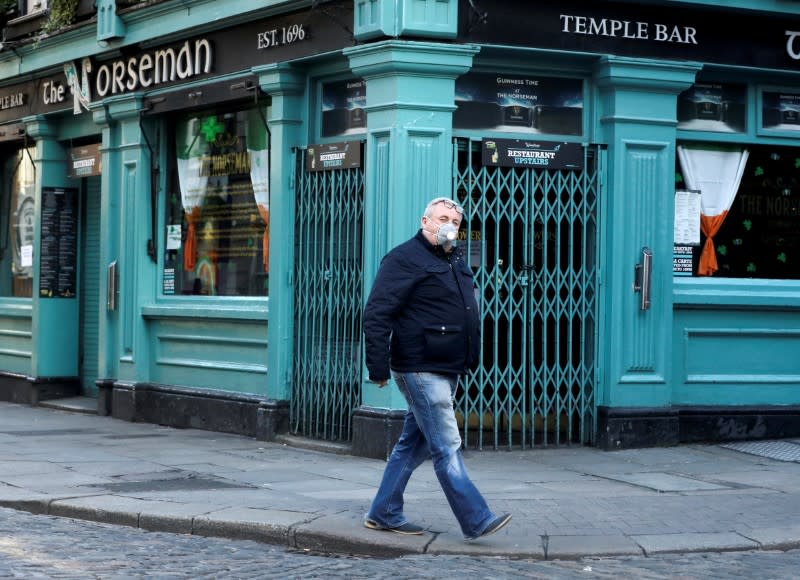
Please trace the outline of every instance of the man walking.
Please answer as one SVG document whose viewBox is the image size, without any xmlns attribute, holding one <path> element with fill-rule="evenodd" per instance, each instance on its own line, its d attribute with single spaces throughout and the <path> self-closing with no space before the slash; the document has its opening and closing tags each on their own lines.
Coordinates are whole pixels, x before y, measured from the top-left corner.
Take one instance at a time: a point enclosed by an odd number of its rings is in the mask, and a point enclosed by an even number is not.
<svg viewBox="0 0 800 580">
<path fill-rule="evenodd" d="M 480 348 L 480 322 L 474 292 L 472 273 L 461 249 L 456 247 L 458 230 L 463 218 L 463 208 L 448 198 L 438 197 L 428 203 L 421 221 L 421 228 L 414 237 L 390 251 L 382 261 L 364 312 L 366 360 L 370 381 L 383 388 L 391 375 L 407 402 L 409 409 L 405 416 L 403 431 L 388 460 L 380 486 L 363 524 L 368 528 L 414 535 L 423 533 L 423 528 L 408 521 L 403 512 L 403 492 L 414 470 L 429 457 L 433 459 L 434 470 L 465 538 L 471 540 L 490 535 L 504 527 L 511 520 L 511 514 L 495 515 L 466 473 L 461 452 L 461 441 L 453 407 L 453 399 L 460 375 L 478 363 Z"/>
</svg>

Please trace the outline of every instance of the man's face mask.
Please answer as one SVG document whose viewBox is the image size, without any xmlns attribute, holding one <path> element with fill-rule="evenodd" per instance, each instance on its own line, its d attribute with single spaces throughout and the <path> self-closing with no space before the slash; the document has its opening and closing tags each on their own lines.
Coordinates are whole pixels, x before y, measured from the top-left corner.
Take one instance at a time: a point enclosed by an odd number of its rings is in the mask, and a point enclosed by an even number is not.
<svg viewBox="0 0 800 580">
<path fill-rule="evenodd" d="M 457 244 L 458 230 L 454 224 L 448 222 L 441 225 L 435 233 L 437 244 L 446 248 L 456 247 Z"/>
</svg>

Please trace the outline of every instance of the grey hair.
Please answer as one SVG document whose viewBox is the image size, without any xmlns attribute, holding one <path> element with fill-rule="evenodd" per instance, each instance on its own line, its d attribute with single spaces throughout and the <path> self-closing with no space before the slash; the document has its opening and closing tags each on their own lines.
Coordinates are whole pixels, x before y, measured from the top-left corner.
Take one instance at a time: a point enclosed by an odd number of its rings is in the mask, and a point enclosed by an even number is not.
<svg viewBox="0 0 800 580">
<path fill-rule="evenodd" d="M 456 201 L 450 198 L 444 196 L 440 196 L 435 198 L 428 202 L 424 212 L 424 217 L 431 217 L 432 210 L 434 206 L 440 203 L 444 203 L 446 207 L 455 208 L 457 212 L 463 216 L 464 212 L 464 208 Z"/>
</svg>

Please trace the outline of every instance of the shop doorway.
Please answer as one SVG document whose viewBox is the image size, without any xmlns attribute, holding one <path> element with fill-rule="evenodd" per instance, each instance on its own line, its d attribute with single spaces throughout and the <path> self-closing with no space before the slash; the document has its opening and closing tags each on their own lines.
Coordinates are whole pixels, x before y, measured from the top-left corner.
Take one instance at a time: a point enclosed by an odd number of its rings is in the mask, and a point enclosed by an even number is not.
<svg viewBox="0 0 800 580">
<path fill-rule="evenodd" d="M 453 194 L 463 205 L 469 218 L 463 239 L 474 271 L 483 325 L 482 358 L 479 368 L 465 379 L 457 396 L 456 407 L 466 447 L 523 448 L 538 446 L 594 443 L 596 427 L 597 322 L 598 310 L 599 199 L 604 150 L 586 147 L 581 170 L 483 166 L 481 141 L 457 139 L 454 146 Z"/>
<path fill-rule="evenodd" d="M 100 176 L 82 178 L 81 191 L 80 222 L 80 277 L 79 306 L 80 310 L 79 325 L 79 373 L 82 395 L 96 397 L 98 392 L 95 384 L 99 373 L 99 323 L 101 305 L 100 300 L 100 248 L 101 244 L 100 233 L 101 180 Z"/>
</svg>

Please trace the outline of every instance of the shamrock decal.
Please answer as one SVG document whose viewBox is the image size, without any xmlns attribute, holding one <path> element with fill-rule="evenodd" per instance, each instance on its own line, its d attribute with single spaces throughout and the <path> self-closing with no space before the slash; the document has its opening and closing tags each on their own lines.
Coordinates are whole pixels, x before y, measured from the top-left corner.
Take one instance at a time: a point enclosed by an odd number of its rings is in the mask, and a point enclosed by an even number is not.
<svg viewBox="0 0 800 580">
<path fill-rule="evenodd" d="M 207 142 L 212 143 L 216 140 L 217 135 L 223 132 L 225 128 L 224 125 L 218 122 L 216 116 L 210 116 L 205 119 L 199 131 L 204 135 Z"/>
</svg>

